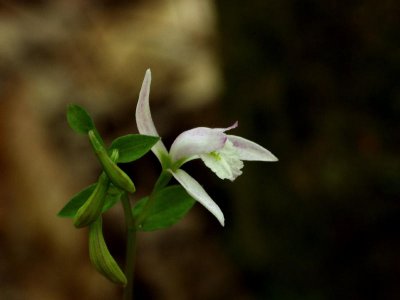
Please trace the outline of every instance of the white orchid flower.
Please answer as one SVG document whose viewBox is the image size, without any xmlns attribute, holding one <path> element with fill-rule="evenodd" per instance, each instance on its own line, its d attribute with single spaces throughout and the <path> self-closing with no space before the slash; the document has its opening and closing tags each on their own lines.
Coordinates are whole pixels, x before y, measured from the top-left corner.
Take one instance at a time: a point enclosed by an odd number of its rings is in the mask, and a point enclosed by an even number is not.
<svg viewBox="0 0 400 300">
<path fill-rule="evenodd" d="M 222 226 L 224 226 L 224 216 L 221 210 L 197 181 L 181 168 L 183 164 L 191 160 L 199 158 L 221 179 L 228 179 L 232 181 L 242 174 L 243 161 L 276 161 L 278 160 L 271 152 L 259 145 L 242 137 L 226 134 L 225 132 L 238 126 L 238 121 L 231 126 L 226 128 L 215 128 L 199 127 L 183 132 L 176 138 L 171 147 L 169 152 L 161 140 L 154 145 L 152 150 L 162 164 L 163 169 L 171 173 L 176 180 L 181 184 L 190 195 L 205 207 L 218 219 Z M 159 136 L 152 119 L 149 103 L 149 98 L 151 79 L 151 72 L 148 68 L 146 72 L 139 96 L 136 111 L 136 120 L 138 129 L 140 134 L 148 135 Z"/>
</svg>

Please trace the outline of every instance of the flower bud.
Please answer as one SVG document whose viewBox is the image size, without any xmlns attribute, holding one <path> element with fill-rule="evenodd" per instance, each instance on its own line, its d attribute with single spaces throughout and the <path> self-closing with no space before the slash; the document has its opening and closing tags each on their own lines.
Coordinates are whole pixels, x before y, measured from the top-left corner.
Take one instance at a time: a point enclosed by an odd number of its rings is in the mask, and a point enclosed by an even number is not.
<svg viewBox="0 0 400 300">
<path fill-rule="evenodd" d="M 110 182 L 107 175 L 103 172 L 100 176 L 96 185 L 95 189 L 90 196 L 86 202 L 80 207 L 75 216 L 74 221 L 74 226 L 78 228 L 84 227 L 95 221 L 100 215 L 104 204 L 105 198 Z"/>
<path fill-rule="evenodd" d="M 124 286 L 128 283 L 126 277 L 110 253 L 105 242 L 102 231 L 102 220 L 100 216 L 96 221 L 90 224 L 89 229 L 89 252 L 90 260 L 97 270 L 99 272 L 111 281 Z"/>
<path fill-rule="evenodd" d="M 79 209 L 76 214 L 74 219 L 74 223 L 75 227 L 79 228 L 87 226 L 98 218 L 102 212 L 103 207 L 108 189 L 110 185 L 110 181 L 107 175 L 103 171 L 99 178 L 95 189 L 92 193 L 88 199 Z M 114 163 L 118 158 L 118 150 L 114 150 L 111 156 L 111 159 Z"/>
<path fill-rule="evenodd" d="M 90 130 L 88 134 L 91 144 L 99 160 L 102 165 L 104 170 L 111 181 L 114 185 L 122 189 L 131 193 L 135 193 L 135 187 L 132 181 L 127 174 L 120 169 L 117 164 L 112 161 L 108 155 L 106 149 L 102 146 L 100 142 L 97 138 L 93 130 Z M 114 151 L 118 151 L 115 148 Z"/>
</svg>

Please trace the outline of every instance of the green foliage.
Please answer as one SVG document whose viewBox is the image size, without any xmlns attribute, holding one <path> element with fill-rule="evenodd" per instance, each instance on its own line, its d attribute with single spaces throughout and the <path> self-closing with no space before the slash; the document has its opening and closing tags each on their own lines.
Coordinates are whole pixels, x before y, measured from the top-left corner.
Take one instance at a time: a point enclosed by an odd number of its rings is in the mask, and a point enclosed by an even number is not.
<svg viewBox="0 0 400 300">
<path fill-rule="evenodd" d="M 59 211 L 58 216 L 61 217 L 73 218 L 79 209 L 87 200 L 93 192 L 97 184 L 98 183 L 96 183 L 87 187 L 73 196 L 65 206 Z"/>
<path fill-rule="evenodd" d="M 173 225 L 183 218 L 194 205 L 195 201 L 180 185 L 176 185 L 167 187 L 156 193 L 153 197 L 150 209 L 149 210 L 148 215 L 140 225 L 138 229 L 144 231 L 152 231 L 167 228 Z M 138 201 L 133 210 L 134 217 L 137 218 L 142 211 L 144 207 L 149 200 L 149 197 L 145 197 Z"/>
<path fill-rule="evenodd" d="M 119 163 L 126 163 L 134 161 L 146 154 L 159 139 L 159 137 L 142 135 L 136 134 L 129 134 L 118 138 L 113 141 L 109 149 L 110 153 L 113 149 L 117 149 L 119 152 L 119 156 L 116 162 Z"/>
<path fill-rule="evenodd" d="M 87 134 L 90 130 L 94 130 L 95 128 L 93 121 L 89 114 L 83 108 L 78 105 L 74 104 L 70 104 L 69 106 L 68 104 L 67 115 L 67 120 L 70 127 L 76 132 L 82 134 Z"/>
<path fill-rule="evenodd" d="M 58 214 L 59 217 L 74 218 L 77 212 L 82 205 L 86 202 L 93 192 L 97 184 L 97 182 L 87 187 L 72 197 L 68 203 L 62 208 Z M 103 213 L 112 207 L 119 201 L 121 197 L 124 192 L 118 188 L 111 184 L 110 185 L 106 193 L 104 204 L 102 210 Z"/>
</svg>

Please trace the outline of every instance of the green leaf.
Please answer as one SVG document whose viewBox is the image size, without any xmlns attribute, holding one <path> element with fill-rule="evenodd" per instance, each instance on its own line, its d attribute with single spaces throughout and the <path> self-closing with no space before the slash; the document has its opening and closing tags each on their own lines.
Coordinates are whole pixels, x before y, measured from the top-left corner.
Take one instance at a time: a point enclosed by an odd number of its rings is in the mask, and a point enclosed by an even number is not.
<svg viewBox="0 0 400 300">
<path fill-rule="evenodd" d="M 68 104 L 67 115 L 67 120 L 69 125 L 75 132 L 83 134 L 87 134 L 89 130 L 94 130 L 95 128 L 93 121 L 89 115 L 83 108 L 79 106 L 74 104 L 70 104 L 69 106 Z"/>
<path fill-rule="evenodd" d="M 159 137 L 143 135 L 135 134 L 129 134 L 118 138 L 113 141 L 110 147 L 110 152 L 114 149 L 118 149 L 119 153 L 119 157 L 118 158 L 117 163 L 124 163 L 131 162 L 138 159 L 144 155 L 159 141 Z"/>
<path fill-rule="evenodd" d="M 86 188 L 73 196 L 67 204 L 62 208 L 58 214 L 59 217 L 62 217 L 73 218 L 79 209 L 85 202 L 90 196 L 94 190 L 97 183 L 95 183 Z"/>
<path fill-rule="evenodd" d="M 72 197 L 68 203 L 63 207 L 57 215 L 60 217 L 70 218 L 74 218 L 76 214 L 79 209 L 86 201 L 91 195 L 95 188 L 97 183 L 96 183 L 87 187 L 83 190 Z M 121 197 L 124 192 L 120 189 L 111 184 L 105 197 L 104 205 L 102 209 L 102 213 L 106 212 L 106 211 L 112 207 L 119 201 Z"/>
<path fill-rule="evenodd" d="M 174 185 L 165 188 L 158 192 L 154 196 L 154 201 L 147 217 L 139 226 L 139 230 L 146 231 L 152 231 L 169 227 L 173 225 L 183 218 L 187 214 L 196 201 L 186 192 L 182 186 L 178 185 Z M 133 209 L 133 214 L 136 219 L 142 211 L 144 206 L 147 202 L 149 197 L 145 197 L 137 202 L 137 203 Z"/>
</svg>

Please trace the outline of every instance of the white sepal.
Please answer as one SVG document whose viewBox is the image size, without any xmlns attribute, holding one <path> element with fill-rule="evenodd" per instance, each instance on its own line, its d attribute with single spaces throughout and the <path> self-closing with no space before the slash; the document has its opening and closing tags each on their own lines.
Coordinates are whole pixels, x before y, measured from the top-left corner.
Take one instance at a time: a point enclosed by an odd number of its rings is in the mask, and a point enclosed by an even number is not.
<svg viewBox="0 0 400 300">
<path fill-rule="evenodd" d="M 200 203 L 216 217 L 223 227 L 224 225 L 224 216 L 221 210 L 215 202 L 211 198 L 199 183 L 187 173 L 181 169 L 175 171 L 169 170 L 177 181 L 179 182 L 188 193 L 191 196 Z"/>
<path fill-rule="evenodd" d="M 228 140 L 232 142 L 238 154 L 240 159 L 246 161 L 278 161 L 277 157 L 274 156 L 270 151 L 259 145 L 251 141 L 241 137 L 232 135 L 228 135 Z"/>
</svg>

